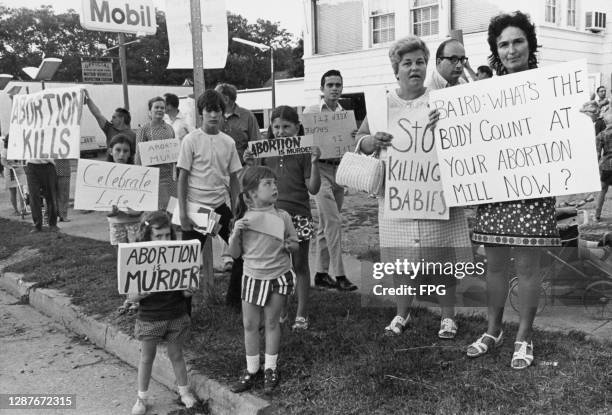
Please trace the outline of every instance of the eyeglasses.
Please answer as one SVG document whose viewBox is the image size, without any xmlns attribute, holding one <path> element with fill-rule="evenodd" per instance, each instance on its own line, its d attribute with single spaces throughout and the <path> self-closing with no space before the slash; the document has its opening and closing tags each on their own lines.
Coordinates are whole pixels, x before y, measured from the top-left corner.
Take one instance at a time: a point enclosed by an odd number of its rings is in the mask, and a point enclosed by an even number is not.
<svg viewBox="0 0 612 415">
<path fill-rule="evenodd" d="M 448 59 L 454 65 L 455 65 L 460 62 L 462 63 L 460 64 L 464 64 L 468 61 L 468 57 L 464 56 L 460 57 L 456 56 L 442 56 L 439 58 L 444 59 Z"/>
</svg>

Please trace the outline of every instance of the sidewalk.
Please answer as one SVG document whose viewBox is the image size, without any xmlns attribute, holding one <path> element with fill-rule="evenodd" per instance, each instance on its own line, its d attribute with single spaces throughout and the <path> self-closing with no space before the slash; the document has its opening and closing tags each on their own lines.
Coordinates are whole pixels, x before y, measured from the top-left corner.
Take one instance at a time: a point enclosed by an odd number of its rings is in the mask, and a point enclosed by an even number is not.
<svg viewBox="0 0 612 415">
<path fill-rule="evenodd" d="M 549 306 L 536 318 L 535 325 L 538 329 L 567 332 L 578 330 L 584 332 L 590 337 L 600 340 L 612 340 L 612 321 L 601 321 L 590 318 L 585 312 L 584 307 Z M 103 241 L 108 241 L 108 228 L 105 212 L 84 213 L 70 208 L 69 213 L 70 222 L 58 222 L 61 232 L 76 236 L 86 237 Z M 370 295 L 375 281 L 370 275 L 366 275 L 372 264 L 364 264 L 353 256 L 345 254 L 343 257 L 347 276 L 358 286 L 361 294 Z M 605 221 L 587 226 L 590 235 L 596 235 L 612 229 L 612 218 L 611 203 L 608 202 L 603 215 Z M 12 208 L 9 202 L 8 193 L 3 186 L 0 192 L 0 217 L 31 223 L 31 218 L 27 217 L 23 220 L 17 216 L 12 216 Z M 218 270 L 222 269 L 221 251 L 222 247 L 220 238 L 215 238 L 213 243 L 214 267 Z M 466 315 L 481 315 L 486 317 L 486 309 L 479 307 L 460 307 L 457 312 Z M 505 314 L 505 321 L 518 322 L 518 314 L 508 305 Z M 314 264 L 314 249 L 310 251 L 310 263 Z M 314 284 L 314 267 L 311 265 L 311 284 Z M 381 320 L 381 330 L 387 322 Z M 73 179 L 71 193 L 74 194 L 74 181 Z M 477 288 L 484 291 L 484 284 L 482 284 Z"/>
</svg>

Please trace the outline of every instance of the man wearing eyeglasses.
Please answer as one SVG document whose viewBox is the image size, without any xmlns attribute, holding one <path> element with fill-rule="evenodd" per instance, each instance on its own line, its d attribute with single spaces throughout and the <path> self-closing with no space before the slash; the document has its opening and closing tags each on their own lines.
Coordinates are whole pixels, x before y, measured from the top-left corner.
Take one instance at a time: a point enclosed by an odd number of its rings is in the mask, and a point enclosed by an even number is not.
<svg viewBox="0 0 612 415">
<path fill-rule="evenodd" d="M 467 83 L 462 77 L 464 66 L 468 59 L 465 55 L 465 50 L 462 44 L 455 39 L 447 39 L 440 44 L 436 52 L 436 65 L 426 85 L 428 88 L 436 90 L 460 84 Z"/>
</svg>

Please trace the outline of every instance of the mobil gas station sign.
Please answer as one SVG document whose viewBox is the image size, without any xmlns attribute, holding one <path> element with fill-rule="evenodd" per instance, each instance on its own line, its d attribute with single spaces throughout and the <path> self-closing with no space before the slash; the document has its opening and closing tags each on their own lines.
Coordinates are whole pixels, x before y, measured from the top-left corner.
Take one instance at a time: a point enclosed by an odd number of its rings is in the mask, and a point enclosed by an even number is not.
<svg viewBox="0 0 612 415">
<path fill-rule="evenodd" d="M 155 7 L 152 0 L 82 0 L 82 7 L 80 16 L 82 27 L 89 30 L 139 34 L 152 35 L 156 33 Z"/>
</svg>

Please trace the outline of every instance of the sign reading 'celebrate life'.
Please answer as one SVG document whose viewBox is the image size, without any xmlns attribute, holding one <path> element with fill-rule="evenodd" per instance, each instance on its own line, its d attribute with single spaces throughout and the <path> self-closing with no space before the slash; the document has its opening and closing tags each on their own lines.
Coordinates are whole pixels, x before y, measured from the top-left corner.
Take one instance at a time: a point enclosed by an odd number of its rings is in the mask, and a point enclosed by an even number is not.
<svg viewBox="0 0 612 415">
<path fill-rule="evenodd" d="M 80 130 L 80 123 L 83 101 L 80 87 L 68 88 L 47 89 L 35 94 L 19 95 L 14 96 L 10 119 L 8 154 L 8 159 L 18 160 L 41 159 L 47 158 L 58 159 L 74 159 L 79 158 Z"/>
<path fill-rule="evenodd" d="M 600 186 L 595 145 L 594 127 L 591 119 L 578 111 L 589 98 L 586 61 L 581 60 L 521 72 L 431 92 L 429 105 L 438 109 L 441 115 L 434 134 L 446 202 L 450 207 L 555 196 L 597 191 Z"/>
<path fill-rule="evenodd" d="M 113 205 L 124 211 L 128 208 L 137 211 L 153 211 L 158 209 L 159 169 L 154 167 L 146 167 L 124 164 L 79 159 L 77 168 L 75 194 L 75 209 L 107 211 L 111 211 Z"/>
</svg>

